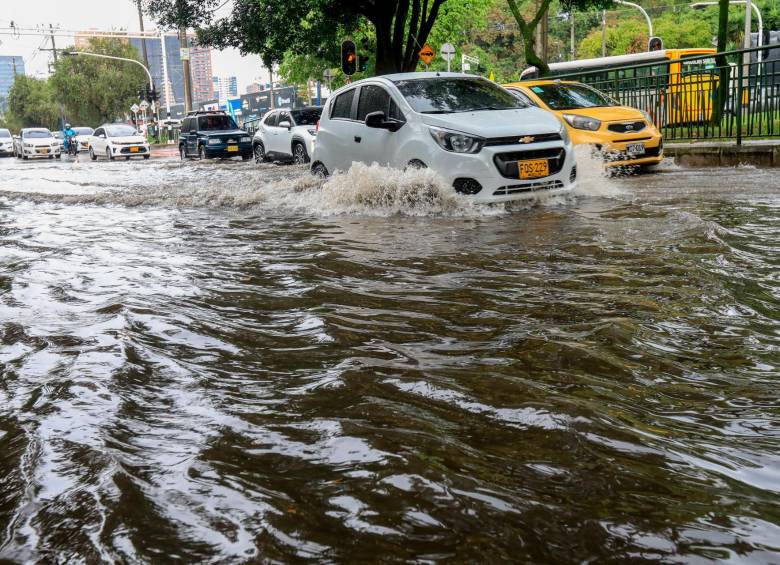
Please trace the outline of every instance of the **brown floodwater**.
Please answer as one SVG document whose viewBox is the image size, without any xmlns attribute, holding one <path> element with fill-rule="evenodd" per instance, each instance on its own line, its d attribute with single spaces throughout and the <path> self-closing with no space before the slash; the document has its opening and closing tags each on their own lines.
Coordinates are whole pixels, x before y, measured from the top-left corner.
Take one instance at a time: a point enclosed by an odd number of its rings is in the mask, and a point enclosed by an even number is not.
<svg viewBox="0 0 780 565">
<path fill-rule="evenodd" d="M 27 163 L 0 160 L 0 562 L 66 563 L 409 562 L 780 562 L 780 174 L 751 168 L 688 170 L 667 166 L 655 174 L 607 180 L 590 171 L 575 196 L 510 207 L 477 207 L 438 184 L 431 172 L 359 168 L 320 187 L 303 169 L 229 162 Z"/>
</svg>

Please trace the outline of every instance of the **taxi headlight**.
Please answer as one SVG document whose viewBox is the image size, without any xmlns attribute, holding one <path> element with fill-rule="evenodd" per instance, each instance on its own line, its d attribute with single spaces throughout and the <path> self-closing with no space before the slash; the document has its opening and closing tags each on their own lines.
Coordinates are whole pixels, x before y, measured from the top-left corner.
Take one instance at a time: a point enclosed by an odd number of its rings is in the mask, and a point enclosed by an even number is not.
<svg viewBox="0 0 780 565">
<path fill-rule="evenodd" d="M 485 139 L 458 132 L 451 131 L 436 127 L 429 127 L 430 133 L 433 138 L 440 146 L 444 150 L 456 153 L 468 153 L 472 154 L 479 153 L 484 145 Z"/>
<path fill-rule="evenodd" d="M 595 131 L 599 129 L 601 125 L 600 121 L 594 118 L 573 114 L 563 114 L 563 117 L 569 125 L 577 129 Z"/>
</svg>

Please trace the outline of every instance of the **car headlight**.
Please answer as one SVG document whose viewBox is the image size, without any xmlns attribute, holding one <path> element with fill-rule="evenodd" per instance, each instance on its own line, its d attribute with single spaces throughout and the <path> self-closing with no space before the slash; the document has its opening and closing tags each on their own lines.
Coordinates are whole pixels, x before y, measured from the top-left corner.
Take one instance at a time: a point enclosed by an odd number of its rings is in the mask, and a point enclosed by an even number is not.
<svg viewBox="0 0 780 565">
<path fill-rule="evenodd" d="M 25 143 L 24 146 L 26 148 L 33 148 L 34 146 L 34 145 L 29 143 Z"/>
<path fill-rule="evenodd" d="M 249 143 L 251 142 L 251 138 L 247 136 L 248 137 L 241 137 L 240 139 L 240 143 Z"/>
<path fill-rule="evenodd" d="M 574 114 L 563 114 L 563 117 L 569 125 L 577 129 L 580 129 L 594 131 L 598 130 L 601 126 L 601 121 L 593 118 Z"/>
<path fill-rule="evenodd" d="M 469 154 L 474 154 L 480 152 L 485 143 L 485 139 L 478 137 L 430 126 L 429 130 L 432 137 L 439 145 L 444 150 L 456 153 Z"/>
<path fill-rule="evenodd" d="M 316 128 L 312 128 L 307 130 L 310 136 L 316 137 L 317 133 L 317 132 Z"/>
<path fill-rule="evenodd" d="M 568 132 L 568 130 L 566 126 L 562 124 L 559 134 L 564 143 L 567 144 L 570 142 L 570 136 Z"/>
<path fill-rule="evenodd" d="M 222 141 L 219 139 L 209 139 L 208 141 L 208 145 L 217 145 L 221 143 Z"/>
</svg>

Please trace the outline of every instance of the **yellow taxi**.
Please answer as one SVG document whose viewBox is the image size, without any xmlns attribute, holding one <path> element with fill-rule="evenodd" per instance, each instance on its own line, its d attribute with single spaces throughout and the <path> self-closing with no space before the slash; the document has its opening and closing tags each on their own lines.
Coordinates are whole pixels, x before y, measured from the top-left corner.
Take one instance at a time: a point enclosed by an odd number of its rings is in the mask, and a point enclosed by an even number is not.
<svg viewBox="0 0 780 565">
<path fill-rule="evenodd" d="M 551 111 L 564 123 L 575 145 L 591 145 L 603 155 L 607 166 L 650 166 L 660 163 L 663 158 L 663 146 L 662 135 L 655 126 L 651 117 L 646 112 L 622 105 L 603 93 L 587 85 L 577 82 L 547 79 L 525 81 L 503 85 L 526 103 Z"/>
</svg>

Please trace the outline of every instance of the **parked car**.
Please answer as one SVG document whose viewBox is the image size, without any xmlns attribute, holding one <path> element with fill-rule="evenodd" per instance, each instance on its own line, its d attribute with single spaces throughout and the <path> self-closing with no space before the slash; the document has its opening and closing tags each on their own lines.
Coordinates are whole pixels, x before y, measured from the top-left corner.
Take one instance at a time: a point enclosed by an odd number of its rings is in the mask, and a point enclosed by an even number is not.
<svg viewBox="0 0 780 565">
<path fill-rule="evenodd" d="M 504 86 L 525 102 L 550 111 L 556 115 L 567 128 L 575 145 L 591 145 L 604 158 L 606 166 L 649 166 L 659 164 L 663 159 L 663 146 L 662 135 L 654 124 L 650 115 L 643 111 L 623 105 L 601 92 L 587 85 L 578 82 L 554 80 L 533 80 L 509 84 Z"/>
<path fill-rule="evenodd" d="M 322 113 L 322 108 L 316 107 L 309 107 L 301 109 L 280 109 L 271 111 L 262 119 L 254 136 L 253 147 L 255 161 L 259 163 L 269 159 L 291 160 L 298 164 L 308 163 L 313 152 L 317 134 L 317 125 Z"/>
<path fill-rule="evenodd" d="M 95 130 L 90 139 L 89 148 L 89 156 L 94 161 L 100 156 L 104 156 L 109 160 L 114 160 L 118 157 L 128 160 L 132 157 L 142 157 L 148 160 L 151 155 L 150 146 L 146 139 L 132 126 L 124 124 L 104 124 Z"/>
<path fill-rule="evenodd" d="M 244 160 L 252 158 L 252 137 L 243 130 L 239 129 L 232 117 L 221 111 L 199 111 L 189 113 L 182 123 L 179 141 L 179 151 L 182 160 L 195 157 L 202 159 L 213 158 L 229 158 L 239 156 Z"/>
<path fill-rule="evenodd" d="M 60 142 L 53 135 L 51 131 L 45 128 L 25 128 L 20 131 L 20 135 L 15 139 L 14 152 L 17 157 L 25 160 L 35 157 L 61 158 L 61 151 Z"/>
<path fill-rule="evenodd" d="M 319 175 L 348 170 L 353 162 L 373 163 L 398 168 L 431 167 L 460 193 L 470 195 L 480 202 L 499 202 L 532 197 L 542 192 L 550 194 L 570 191 L 576 184 L 576 169 L 572 147 L 566 128 L 550 113 L 522 102 L 506 90 L 484 78 L 452 73 L 404 73 L 362 80 L 341 88 L 331 96 L 321 118 L 312 163 L 312 172 Z"/>
<path fill-rule="evenodd" d="M 89 127 L 73 127 L 72 129 L 76 132 L 77 136 L 78 146 L 78 151 L 80 152 L 89 150 L 90 142 L 95 130 Z"/>
<path fill-rule="evenodd" d="M 14 154 L 14 144 L 13 137 L 9 129 L 0 129 L 0 156 L 6 157 Z"/>
</svg>

